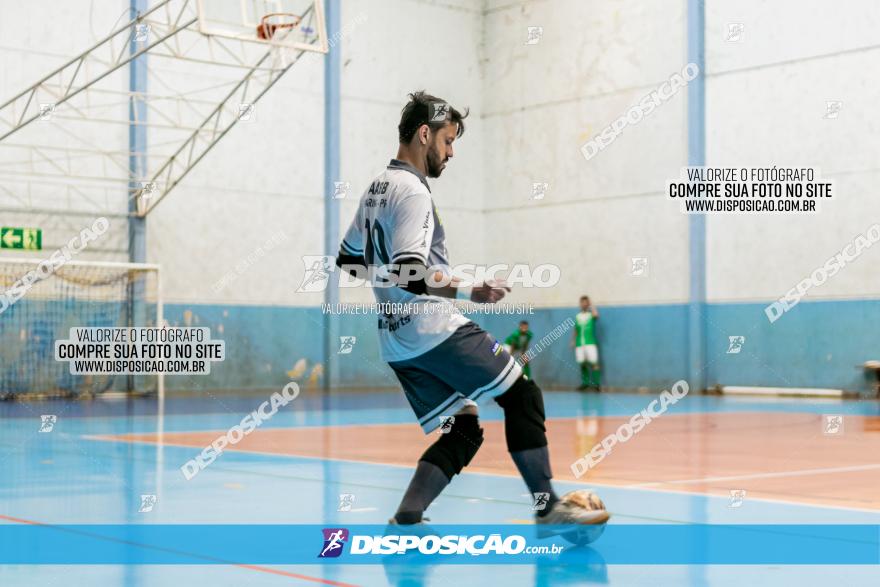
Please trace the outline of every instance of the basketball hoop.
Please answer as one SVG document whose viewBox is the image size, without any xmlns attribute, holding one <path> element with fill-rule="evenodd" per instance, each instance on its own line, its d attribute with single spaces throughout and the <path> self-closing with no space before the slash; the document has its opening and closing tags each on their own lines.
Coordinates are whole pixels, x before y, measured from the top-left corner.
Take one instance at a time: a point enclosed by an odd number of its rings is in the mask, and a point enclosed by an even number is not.
<svg viewBox="0 0 880 587">
<path fill-rule="evenodd" d="M 262 40 L 271 40 L 278 29 L 291 29 L 297 26 L 301 22 L 301 17 L 292 13 L 280 13 L 268 13 L 262 17 L 260 23 L 257 27 L 257 37 Z"/>
</svg>

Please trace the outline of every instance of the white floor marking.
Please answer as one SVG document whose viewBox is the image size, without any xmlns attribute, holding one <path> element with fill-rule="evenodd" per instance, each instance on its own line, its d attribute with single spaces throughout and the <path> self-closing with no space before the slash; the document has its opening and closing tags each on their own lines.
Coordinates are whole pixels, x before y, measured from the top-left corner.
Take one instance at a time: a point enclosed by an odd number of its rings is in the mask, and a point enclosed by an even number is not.
<svg viewBox="0 0 880 587">
<path fill-rule="evenodd" d="M 651 487 L 657 487 L 665 485 L 686 484 L 696 484 L 710 482 L 757 479 L 789 477 L 826 474 L 880 469 L 880 464 L 854 465 L 853 466 L 811 469 L 742 475 L 709 477 L 694 479 L 665 481 L 646 483 L 641 483 L 630 486 L 642 488 Z"/>
</svg>

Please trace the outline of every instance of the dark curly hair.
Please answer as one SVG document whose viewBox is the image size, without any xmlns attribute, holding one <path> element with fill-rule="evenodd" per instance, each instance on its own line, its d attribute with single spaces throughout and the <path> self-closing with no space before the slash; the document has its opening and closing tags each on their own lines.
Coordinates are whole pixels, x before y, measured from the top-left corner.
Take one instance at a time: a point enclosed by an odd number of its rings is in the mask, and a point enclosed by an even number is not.
<svg viewBox="0 0 880 587">
<path fill-rule="evenodd" d="M 462 136 L 465 130 L 463 121 L 469 114 L 467 107 L 463 113 L 451 106 L 446 101 L 426 93 L 424 90 L 409 94 L 410 101 L 402 108 L 401 119 L 398 127 L 400 143 L 408 143 L 421 125 L 426 124 L 434 131 L 440 129 L 447 123 L 454 123 L 458 125 L 457 137 Z"/>
</svg>

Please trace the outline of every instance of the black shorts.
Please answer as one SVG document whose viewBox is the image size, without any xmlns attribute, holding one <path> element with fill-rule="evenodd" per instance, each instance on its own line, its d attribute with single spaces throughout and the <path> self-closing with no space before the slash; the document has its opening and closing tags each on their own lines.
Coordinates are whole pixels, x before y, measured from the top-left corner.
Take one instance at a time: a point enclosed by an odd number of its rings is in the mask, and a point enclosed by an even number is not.
<svg viewBox="0 0 880 587">
<path fill-rule="evenodd" d="M 459 328 L 447 339 L 432 349 L 414 358 L 389 363 L 401 383 L 406 396 L 421 426 L 426 434 L 437 428 L 445 417 L 453 415 L 464 407 L 488 398 L 493 398 L 505 392 L 522 374 L 522 368 L 505 349 L 503 345 L 474 323 L 470 322 Z"/>
</svg>

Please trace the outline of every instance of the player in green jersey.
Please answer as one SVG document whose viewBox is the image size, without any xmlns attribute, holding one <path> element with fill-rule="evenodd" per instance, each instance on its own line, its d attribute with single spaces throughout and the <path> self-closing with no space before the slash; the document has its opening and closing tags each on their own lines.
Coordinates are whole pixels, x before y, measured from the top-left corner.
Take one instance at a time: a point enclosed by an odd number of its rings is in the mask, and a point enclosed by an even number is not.
<svg viewBox="0 0 880 587">
<path fill-rule="evenodd" d="M 575 356 L 581 371 L 581 384 L 578 389 L 583 390 L 593 389 L 600 391 L 600 372 L 598 350 L 595 334 L 595 324 L 599 316 L 598 311 L 591 305 L 589 297 L 585 295 L 580 298 L 580 311 L 575 318 L 574 336 L 571 345 L 575 350 Z"/>
<path fill-rule="evenodd" d="M 529 344 L 533 335 L 529 328 L 529 322 L 524 320 L 519 323 L 519 328 L 506 338 L 504 343 L 508 351 L 521 366 L 524 374 L 529 378 L 531 377 L 529 362 L 529 358 L 527 354 Z"/>
</svg>

